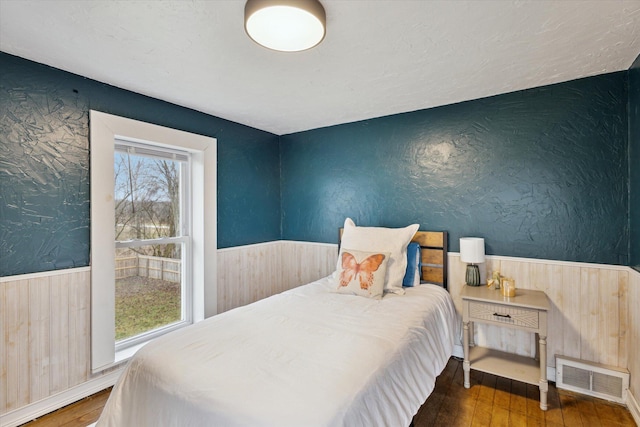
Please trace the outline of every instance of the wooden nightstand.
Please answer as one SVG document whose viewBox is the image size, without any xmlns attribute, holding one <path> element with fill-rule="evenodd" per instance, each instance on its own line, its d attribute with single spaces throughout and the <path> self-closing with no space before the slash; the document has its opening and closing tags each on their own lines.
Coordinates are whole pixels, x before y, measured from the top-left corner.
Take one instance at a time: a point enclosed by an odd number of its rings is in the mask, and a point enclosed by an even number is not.
<svg viewBox="0 0 640 427">
<path fill-rule="evenodd" d="M 480 371 L 539 386 L 540 392 L 540 408 L 546 411 L 548 386 L 546 360 L 547 315 L 550 308 L 548 298 L 544 292 L 517 288 L 515 297 L 508 298 L 502 296 L 500 291 L 483 286 L 476 287 L 464 286 L 461 294 L 463 306 L 464 387 L 470 388 L 469 373 L 471 368 Z M 473 322 L 502 326 L 535 333 L 537 337 L 536 358 L 534 359 L 500 351 L 475 346 L 470 349 L 470 339 L 473 339 Z"/>
</svg>

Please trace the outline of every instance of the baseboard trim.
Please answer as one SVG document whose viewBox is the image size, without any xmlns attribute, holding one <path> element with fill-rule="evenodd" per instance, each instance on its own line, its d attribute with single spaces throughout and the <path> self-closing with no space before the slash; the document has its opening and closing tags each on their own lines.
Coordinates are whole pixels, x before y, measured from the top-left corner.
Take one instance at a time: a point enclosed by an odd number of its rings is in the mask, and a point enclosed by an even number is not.
<svg viewBox="0 0 640 427">
<path fill-rule="evenodd" d="M 121 368 L 87 381 L 77 386 L 73 387 L 44 399 L 24 406 L 0 416 L 0 426 L 5 427 L 15 427 L 25 423 L 89 396 L 114 385 L 118 379 L 123 369 Z"/>
<path fill-rule="evenodd" d="M 636 424 L 636 425 L 640 426 L 640 406 L 638 401 L 632 393 L 631 390 L 627 390 L 627 395 L 626 404 Z"/>
</svg>

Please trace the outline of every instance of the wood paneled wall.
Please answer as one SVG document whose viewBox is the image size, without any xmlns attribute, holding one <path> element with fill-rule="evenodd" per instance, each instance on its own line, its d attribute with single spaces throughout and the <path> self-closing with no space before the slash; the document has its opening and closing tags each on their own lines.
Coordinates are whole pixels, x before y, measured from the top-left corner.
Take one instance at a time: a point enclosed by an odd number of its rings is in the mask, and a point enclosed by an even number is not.
<svg viewBox="0 0 640 427">
<path fill-rule="evenodd" d="M 218 314 L 233 308 L 245 305 L 284 290 L 280 266 L 281 246 L 277 241 L 268 243 L 221 249 L 217 253 L 218 268 L 217 273 L 217 294 Z"/>
<path fill-rule="evenodd" d="M 30 275 L 28 279 L 4 280 L 0 283 L 0 333 L 4 339 L 0 342 L 0 355 L 2 362 L 0 369 L 0 414 L 5 413 L 50 396 L 87 381 L 90 375 L 89 363 L 90 339 L 89 334 L 90 308 L 89 304 L 90 276 L 89 268 L 44 274 Z"/>
<path fill-rule="evenodd" d="M 630 372 L 630 388 L 631 394 L 636 398 L 636 404 L 640 404 L 640 272 L 633 270 L 629 273 L 630 277 L 628 291 L 629 323 L 628 336 L 629 334 L 628 351 L 628 366 L 627 368 Z M 635 407 L 636 414 L 640 415 L 640 407 Z"/>
<path fill-rule="evenodd" d="M 280 241 L 218 250 L 218 313 L 253 302 L 268 296 L 281 292 L 326 276 L 336 269 L 337 246 L 329 244 L 296 242 L 290 241 Z"/>
<path fill-rule="evenodd" d="M 16 278 L 0 278 L 0 377 L 0 415 L 49 397 L 94 378 L 89 371 L 89 290 L 90 270 L 86 268 Z M 481 270 L 483 277 L 497 269 L 504 275 L 515 278 L 517 287 L 544 290 L 551 300 L 548 345 L 549 366 L 555 366 L 555 353 L 626 368 L 631 372 L 631 391 L 634 396 L 640 396 L 640 359 L 637 355 L 640 339 L 640 273 L 625 267 L 497 257 L 489 257 Z M 218 311 L 222 312 L 326 276 L 335 270 L 337 245 L 282 241 L 218 250 Z M 475 342 L 532 356 L 534 343 L 531 335 L 503 329 L 477 326 Z M 459 254 L 449 254 L 449 288 L 459 309 L 459 294 L 464 282 L 465 265 L 459 261 Z"/>
<path fill-rule="evenodd" d="M 624 368 L 628 368 L 630 343 L 630 307 L 638 307 L 639 301 L 630 299 L 629 284 L 630 269 L 626 267 L 501 257 L 488 257 L 480 272 L 483 279 L 497 270 L 503 275 L 515 279 L 517 288 L 543 290 L 548 296 L 552 305 L 549 315 L 549 335 L 547 340 L 548 356 L 548 366 L 555 367 L 555 354 L 562 355 Z M 505 328 L 477 325 L 475 333 L 476 342 L 482 345 L 530 356 L 534 354 L 534 339 L 531 334 Z M 458 254 L 449 254 L 450 290 L 459 311 L 461 307 L 460 291 L 464 285 L 465 264 L 460 261 Z"/>
</svg>

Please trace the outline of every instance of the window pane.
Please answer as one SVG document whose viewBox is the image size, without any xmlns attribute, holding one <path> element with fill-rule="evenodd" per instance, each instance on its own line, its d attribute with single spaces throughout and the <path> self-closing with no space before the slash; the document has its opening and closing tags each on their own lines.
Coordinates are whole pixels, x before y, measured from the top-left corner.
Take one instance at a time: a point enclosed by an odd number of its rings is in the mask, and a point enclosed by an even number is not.
<svg viewBox="0 0 640 427">
<path fill-rule="evenodd" d="M 137 239 L 151 239 L 163 237 L 177 237 L 181 235 L 180 230 L 181 219 L 180 214 L 180 175 L 181 162 L 175 160 L 150 158 L 124 152 L 116 152 L 114 156 L 115 200 L 116 207 L 115 214 L 116 240 L 121 241 Z"/>
<path fill-rule="evenodd" d="M 115 261 L 116 265 L 116 299 L 115 303 L 116 321 L 116 341 L 118 341 L 156 329 L 184 319 L 182 299 L 182 244 L 164 244 L 162 245 L 148 245 L 132 248 L 120 248 L 116 249 Z"/>
</svg>

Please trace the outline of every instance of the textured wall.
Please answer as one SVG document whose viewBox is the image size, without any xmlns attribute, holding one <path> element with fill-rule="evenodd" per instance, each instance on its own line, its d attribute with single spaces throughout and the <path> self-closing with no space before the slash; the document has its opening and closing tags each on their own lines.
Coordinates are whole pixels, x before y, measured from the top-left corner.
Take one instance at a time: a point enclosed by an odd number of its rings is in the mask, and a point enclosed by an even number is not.
<svg viewBox="0 0 640 427">
<path fill-rule="evenodd" d="M 630 208 L 630 265 L 636 266 L 640 266 L 640 57 L 639 55 L 629 70 L 629 138 Z"/>
<path fill-rule="evenodd" d="M 618 264 L 629 262 L 629 221 L 632 229 L 631 252 L 640 264 L 640 239 L 638 177 L 631 167 L 631 222 L 628 215 L 627 135 L 631 135 L 631 166 L 640 160 L 638 141 L 638 66 L 631 70 L 630 125 L 627 133 L 627 73 L 616 73 L 438 108 L 309 131 L 282 137 L 279 151 L 277 136 L 0 53 L 0 262 L 0 276 L 87 265 L 89 254 L 88 109 L 93 109 L 218 138 L 218 244 L 221 248 L 282 238 L 335 243 L 337 228 L 347 215 L 364 224 L 402 225 L 415 221 L 429 228 L 450 230 L 451 250 L 458 250 L 457 237 L 476 234 L 487 238 L 487 252 L 495 254 Z"/>
<path fill-rule="evenodd" d="M 33 75 L 22 75 L 24 70 L 8 61 L 3 61 L 0 85 L 0 272 L 4 275 L 23 272 L 41 271 L 89 265 L 89 209 L 87 100 L 72 89 L 62 90 L 54 79 Z"/>
<path fill-rule="evenodd" d="M 88 110 L 92 109 L 217 138 L 218 142 L 218 246 L 223 247 L 274 240 L 280 238 L 280 220 L 279 145 L 277 136 L 228 121 L 107 85 L 0 52 L 0 276 L 4 276 L 87 265 L 89 261 L 89 171 Z"/>
<path fill-rule="evenodd" d="M 423 228 L 449 230 L 451 251 L 458 251 L 458 238 L 464 236 L 485 236 L 487 253 L 523 257 L 618 264 L 628 263 L 627 72 L 621 72 L 442 107 L 297 133 L 281 137 L 283 239 L 336 242 L 338 228 L 348 215 L 361 224 L 399 226 L 418 221 Z"/>
</svg>

